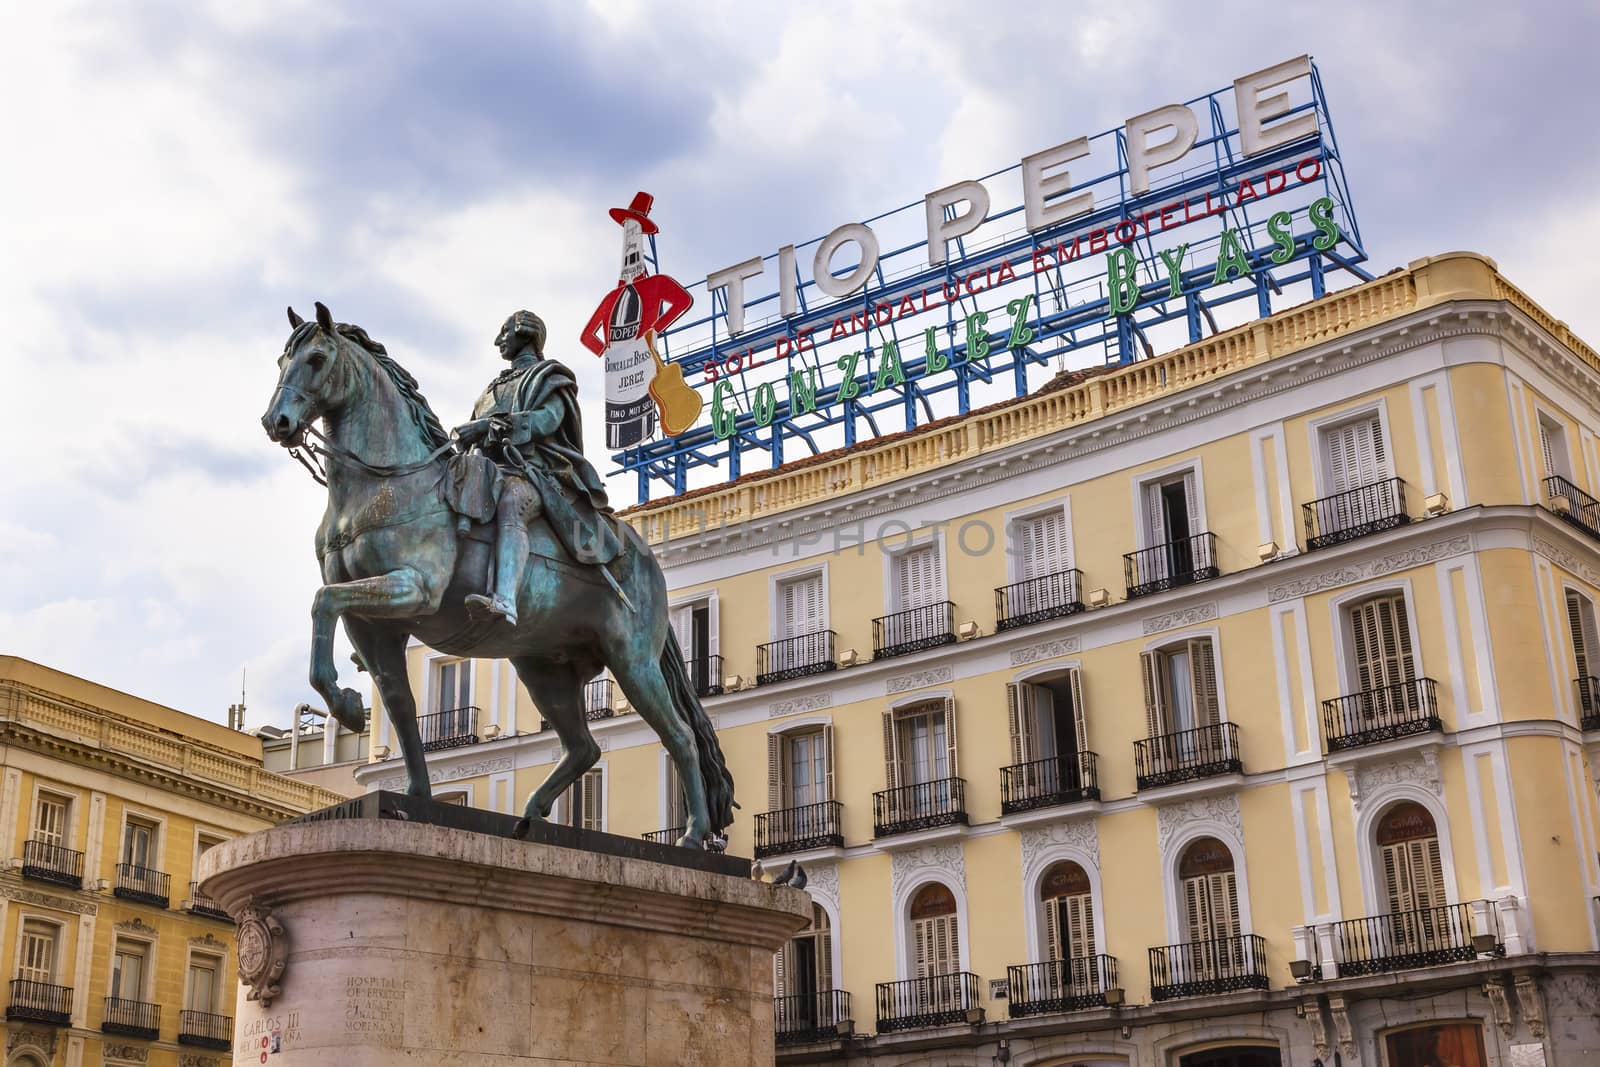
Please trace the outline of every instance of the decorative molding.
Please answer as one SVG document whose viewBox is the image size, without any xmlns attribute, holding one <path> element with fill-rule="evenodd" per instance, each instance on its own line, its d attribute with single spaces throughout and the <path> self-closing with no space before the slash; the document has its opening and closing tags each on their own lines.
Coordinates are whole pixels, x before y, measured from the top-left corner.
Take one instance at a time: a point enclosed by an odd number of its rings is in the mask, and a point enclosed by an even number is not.
<svg viewBox="0 0 1600 1067">
<path fill-rule="evenodd" d="M 251 988 L 247 999 L 259 1001 L 264 1008 L 270 1007 L 273 999 L 280 995 L 288 954 L 288 940 L 284 926 L 269 910 L 256 904 L 254 898 L 249 898 L 239 914 L 235 938 L 238 949 L 238 972 L 240 981 Z"/>
<path fill-rule="evenodd" d="M 1097 827 L 1093 815 L 1077 819 L 1053 823 L 1033 829 L 1025 829 L 1019 832 L 1024 885 L 1030 883 L 1049 854 L 1062 846 L 1072 847 L 1088 855 L 1097 870 L 1100 865 Z"/>
<path fill-rule="evenodd" d="M 816 693 L 798 696 L 784 700 L 772 702 L 768 710 L 768 717 L 772 718 L 829 708 L 832 704 L 833 696 L 831 691 L 822 691 Z"/>
<path fill-rule="evenodd" d="M 1079 651 L 1080 643 L 1078 636 L 1068 636 L 1036 644 L 1013 649 L 1010 654 L 1010 662 L 1012 666 L 1020 666 L 1043 660 L 1074 654 Z"/>
<path fill-rule="evenodd" d="M 1531 1037 L 1542 1040 L 1546 1031 L 1545 1013 L 1543 1000 L 1536 977 L 1529 973 L 1520 973 L 1515 976 L 1514 984 L 1523 1020 Z"/>
<path fill-rule="evenodd" d="M 52 1027 L 42 1027 L 25 1024 L 18 1025 L 14 1024 L 7 1027 L 7 1052 L 14 1053 L 30 1048 L 44 1054 L 44 1058 L 49 1062 L 53 1062 L 56 1051 L 59 1031 Z"/>
<path fill-rule="evenodd" d="M 948 664 L 910 673 L 891 677 L 886 680 L 886 693 L 892 695 L 933 685 L 952 681 L 954 676 L 953 667 Z"/>
<path fill-rule="evenodd" d="M 891 893 L 897 898 L 905 888 L 931 874 L 942 874 L 954 881 L 964 896 L 966 889 L 966 880 L 963 848 L 959 843 L 926 845 L 918 849 L 893 852 L 891 860 Z"/>
<path fill-rule="evenodd" d="M 179 1067 L 221 1067 L 221 1060 L 216 1057 L 197 1054 L 184 1053 L 179 1056 Z"/>
<path fill-rule="evenodd" d="M 1502 980 L 1497 977 L 1492 977 L 1484 983 L 1483 990 L 1490 1003 L 1492 1016 L 1504 1035 L 1509 1038 L 1513 1025 L 1511 1008 L 1506 987 Z"/>
<path fill-rule="evenodd" d="M 1313 1046 L 1316 1050 L 1318 1059 L 1324 1061 L 1331 1057 L 1331 1048 L 1327 1017 L 1318 999 L 1314 997 L 1306 997 L 1301 1002 Z"/>
<path fill-rule="evenodd" d="M 833 907 L 836 912 L 840 911 L 838 865 L 832 862 L 815 864 L 805 868 L 808 880 L 806 891 Z"/>
<path fill-rule="evenodd" d="M 96 915 L 98 910 L 98 903 L 89 901 L 81 901 L 35 891 L 17 886 L 0 887 L 0 897 L 28 904 L 84 915 Z"/>
<path fill-rule="evenodd" d="M 136 916 L 131 919 L 115 923 L 114 929 L 120 932 L 136 934 L 154 938 L 160 932 L 154 927 L 144 923 L 140 917 Z"/>
<path fill-rule="evenodd" d="M 149 1049 L 144 1046 L 129 1044 L 104 1044 L 102 1048 L 102 1057 L 107 1064 L 115 1063 L 144 1064 L 149 1061 Z"/>
<path fill-rule="evenodd" d="M 209 932 L 201 936 L 192 937 L 188 939 L 188 944 L 193 947 L 198 947 L 226 951 L 228 947 L 226 943 L 216 938 Z"/>
<path fill-rule="evenodd" d="M 1556 544 L 1533 535 L 1531 541 L 1534 552 L 1561 566 L 1571 573 L 1579 576 L 1592 585 L 1600 585 L 1600 572 L 1590 566 L 1579 557 Z"/>
<path fill-rule="evenodd" d="M 1467 534 L 1420 546 L 1372 560 L 1358 562 L 1268 588 L 1268 600 L 1273 603 L 1340 587 L 1408 568 L 1468 553 L 1471 549 L 1471 539 Z"/>
<path fill-rule="evenodd" d="M 1436 752 L 1431 748 L 1425 748 L 1418 756 L 1383 763 L 1346 765 L 1345 769 L 1353 809 L 1358 812 L 1373 794 L 1383 792 L 1398 784 L 1419 783 L 1442 800 L 1444 793 Z"/>
<path fill-rule="evenodd" d="M 1355 1040 L 1346 997 L 1342 995 L 1330 995 L 1329 1000 L 1329 1007 L 1339 1048 L 1345 1058 L 1355 1060 Z"/>
<path fill-rule="evenodd" d="M 475 762 L 444 767 L 429 767 L 429 782 L 435 784 L 495 773 L 514 769 L 514 757 L 508 756 L 483 759 Z M 408 776 L 401 774 L 381 779 L 375 787 L 381 790 L 402 790 L 408 783 Z M 605 748 L 605 738 L 599 738 L 598 742 Z"/>
<path fill-rule="evenodd" d="M 1144 635 L 1148 635 L 1214 620 L 1218 617 L 1219 611 L 1217 602 L 1208 602 L 1184 609 L 1160 615 L 1145 618 L 1142 623 Z"/>
<path fill-rule="evenodd" d="M 1162 805 L 1157 808 L 1158 828 L 1158 847 L 1163 854 L 1167 851 L 1170 841 L 1188 825 L 1198 821 L 1219 822 L 1226 826 L 1241 844 L 1244 839 L 1239 801 L 1236 794 L 1226 793 L 1193 798 L 1176 804 Z"/>
</svg>

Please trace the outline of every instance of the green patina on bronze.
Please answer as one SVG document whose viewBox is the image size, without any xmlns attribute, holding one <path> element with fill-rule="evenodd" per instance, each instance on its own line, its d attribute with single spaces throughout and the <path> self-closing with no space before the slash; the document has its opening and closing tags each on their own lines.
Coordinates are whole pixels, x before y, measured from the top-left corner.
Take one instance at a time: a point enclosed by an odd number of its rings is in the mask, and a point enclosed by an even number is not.
<svg viewBox="0 0 1600 1067">
<path fill-rule="evenodd" d="M 545 325 L 525 310 L 510 317 L 495 341 L 510 365 L 480 396 L 472 419 L 447 436 L 412 377 L 359 327 L 337 323 L 319 302 L 315 322 L 289 312 L 292 331 L 279 362 L 280 377 L 262 425 L 280 446 L 313 451 L 325 459 L 328 505 L 315 539 L 324 584 L 314 596 L 310 682 L 338 721 L 356 731 L 364 726 L 361 696 L 339 685 L 333 654 L 334 630 L 341 620 L 391 719 L 406 769 L 410 796 L 432 795 L 404 653 L 411 637 L 450 655 L 508 659 L 564 748 L 558 766 L 527 800 L 524 820 L 546 820 L 558 796 L 598 760 L 600 752 L 584 716 L 583 683 L 608 668 L 636 710 L 661 738 L 683 782 L 688 820 L 680 845 L 719 846 L 734 808 L 733 787 L 712 725 L 700 704 L 668 622 L 665 578 L 646 543 L 610 511 L 602 481 L 584 456 L 575 377 L 563 364 L 543 356 Z"/>
</svg>

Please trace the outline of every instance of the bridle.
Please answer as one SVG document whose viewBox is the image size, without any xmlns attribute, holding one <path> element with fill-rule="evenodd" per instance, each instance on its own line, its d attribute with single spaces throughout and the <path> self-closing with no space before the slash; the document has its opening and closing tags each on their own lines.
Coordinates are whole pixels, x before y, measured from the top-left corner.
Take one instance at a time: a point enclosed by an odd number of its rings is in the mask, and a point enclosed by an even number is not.
<svg viewBox="0 0 1600 1067">
<path fill-rule="evenodd" d="M 402 477 L 426 469 L 443 456 L 455 450 L 457 443 L 453 437 L 421 460 L 400 465 L 377 465 L 369 463 L 345 448 L 335 443 L 312 425 L 306 424 L 296 436 L 283 442 L 290 455 L 302 465 L 319 485 L 327 487 L 327 461 L 340 461 L 356 467 L 372 475 L 385 478 Z M 280 382 L 277 389 L 294 395 L 313 408 L 315 399 L 302 390 L 285 382 Z M 316 440 L 307 440 L 308 435 Z"/>
</svg>

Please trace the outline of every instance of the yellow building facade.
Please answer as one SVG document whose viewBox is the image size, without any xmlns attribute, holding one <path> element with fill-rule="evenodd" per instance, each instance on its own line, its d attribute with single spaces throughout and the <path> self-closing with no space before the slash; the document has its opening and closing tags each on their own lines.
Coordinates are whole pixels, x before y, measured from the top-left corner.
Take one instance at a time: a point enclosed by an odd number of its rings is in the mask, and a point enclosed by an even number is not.
<svg viewBox="0 0 1600 1067">
<path fill-rule="evenodd" d="M 1587 1064 L 1600 1048 L 1600 643 L 1594 623 L 1600 578 L 1600 357 L 1476 254 L 1444 255 L 1130 366 L 1064 376 L 1036 394 L 905 434 L 630 511 L 669 574 L 675 627 L 732 769 L 742 805 L 729 845 L 772 873 L 800 861 L 817 917 L 778 959 L 780 1062 L 1193 1066 Z M 506 664 L 454 660 L 415 646 L 410 657 L 438 796 L 513 812 L 552 769 L 560 748 Z M 626 835 L 673 838 L 680 806 L 660 745 L 604 677 L 587 694 L 601 760 L 557 809 L 557 817 Z M 404 787 L 387 722 L 378 714 L 364 788 Z"/>
<path fill-rule="evenodd" d="M 127 1064 L 214 1067 L 230 1063 L 237 963 L 231 919 L 193 884 L 194 862 L 210 846 L 343 799 L 315 786 L 262 771 L 259 739 L 16 657 L 0 657 L 0 811 L 5 869 L 0 872 L 0 955 L 7 969 L 6 1066 L 35 1067 Z"/>
</svg>

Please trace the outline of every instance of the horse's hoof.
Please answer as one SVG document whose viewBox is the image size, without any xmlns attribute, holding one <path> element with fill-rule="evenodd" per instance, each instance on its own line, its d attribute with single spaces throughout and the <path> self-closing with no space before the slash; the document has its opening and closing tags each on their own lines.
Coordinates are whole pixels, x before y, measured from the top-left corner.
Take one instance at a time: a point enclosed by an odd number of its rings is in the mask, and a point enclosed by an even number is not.
<svg viewBox="0 0 1600 1067">
<path fill-rule="evenodd" d="M 699 849 L 703 847 L 701 840 L 691 833 L 686 833 L 675 842 L 677 847 Z"/>
<path fill-rule="evenodd" d="M 531 820 L 526 817 L 522 817 L 516 822 L 511 833 L 511 838 L 519 840 L 526 840 L 531 832 Z"/>
<path fill-rule="evenodd" d="M 366 711 L 360 694 L 352 689 L 344 688 L 339 691 L 339 700 L 330 702 L 329 711 L 336 721 L 350 731 L 358 734 L 366 731 L 368 724 Z"/>
</svg>

